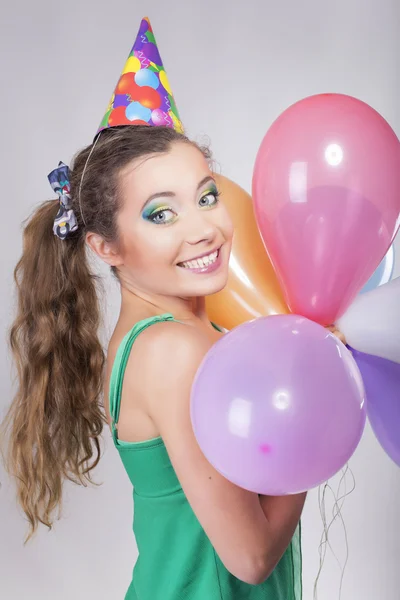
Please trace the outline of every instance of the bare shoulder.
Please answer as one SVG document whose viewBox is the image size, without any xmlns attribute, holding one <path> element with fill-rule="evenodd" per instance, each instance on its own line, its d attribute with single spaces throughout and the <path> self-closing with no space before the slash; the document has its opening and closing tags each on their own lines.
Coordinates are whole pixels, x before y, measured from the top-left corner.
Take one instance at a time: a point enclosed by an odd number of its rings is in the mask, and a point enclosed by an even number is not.
<svg viewBox="0 0 400 600">
<path fill-rule="evenodd" d="M 147 328 L 138 338 L 136 343 L 141 346 L 142 351 L 146 351 L 147 358 L 157 357 L 161 357 L 166 353 L 171 361 L 175 357 L 169 353 L 172 351 L 192 357 L 196 356 L 207 350 L 213 343 L 203 331 L 195 326 L 189 325 L 176 321 L 162 321 Z"/>
<path fill-rule="evenodd" d="M 133 346 L 132 367 L 140 377 L 140 382 L 147 392 L 147 394 L 156 393 L 159 388 L 173 387 L 184 379 L 188 385 L 193 378 L 203 358 L 214 342 L 204 331 L 194 326 L 172 321 L 155 323 L 141 333 Z"/>
</svg>

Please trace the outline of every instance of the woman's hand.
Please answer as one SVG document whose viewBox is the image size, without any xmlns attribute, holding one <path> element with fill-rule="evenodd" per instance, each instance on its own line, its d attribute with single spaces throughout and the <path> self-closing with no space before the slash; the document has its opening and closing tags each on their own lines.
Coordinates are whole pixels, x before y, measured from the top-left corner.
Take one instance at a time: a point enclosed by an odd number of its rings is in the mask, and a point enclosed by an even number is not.
<svg viewBox="0 0 400 600">
<path fill-rule="evenodd" d="M 326 326 L 325 328 L 327 329 L 340 340 L 343 344 L 347 345 L 346 339 L 344 335 L 335 325 L 330 325 L 332 326 Z"/>
</svg>

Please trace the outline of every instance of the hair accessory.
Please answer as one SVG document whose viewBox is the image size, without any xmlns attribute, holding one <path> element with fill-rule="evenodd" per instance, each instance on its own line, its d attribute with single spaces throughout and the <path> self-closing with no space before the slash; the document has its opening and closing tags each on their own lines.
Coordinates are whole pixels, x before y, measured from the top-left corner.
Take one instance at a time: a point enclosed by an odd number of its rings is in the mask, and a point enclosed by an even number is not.
<svg viewBox="0 0 400 600">
<path fill-rule="evenodd" d="M 77 231 L 78 225 L 74 211 L 72 209 L 72 205 L 70 191 L 70 173 L 69 168 L 67 165 L 60 161 L 57 168 L 52 171 L 48 176 L 49 183 L 54 191 L 59 197 L 60 205 L 59 210 L 54 221 L 53 230 L 54 234 L 64 241 L 71 232 Z"/>
<path fill-rule="evenodd" d="M 117 126 L 128 125 L 167 126 L 174 128 L 178 133 L 183 133 L 183 128 L 157 45 L 149 19 L 145 17 L 142 21 L 135 41 L 96 135 L 104 129 Z"/>
<path fill-rule="evenodd" d="M 157 45 L 149 19 L 146 17 L 141 20 L 140 28 L 123 70 L 96 135 L 95 142 L 88 157 L 88 161 L 99 138 L 99 133 L 108 128 L 125 125 L 165 126 L 173 128 L 180 134 L 184 131 Z M 68 166 L 61 161 L 57 167 L 48 176 L 51 187 L 58 194 L 60 201 L 60 207 L 54 222 L 53 230 L 55 235 L 64 240 L 79 227 L 72 206 L 70 191 L 70 179 Z M 82 220 L 85 225 L 80 198 L 81 187 L 87 164 L 86 162 L 79 188 L 78 197 Z"/>
</svg>

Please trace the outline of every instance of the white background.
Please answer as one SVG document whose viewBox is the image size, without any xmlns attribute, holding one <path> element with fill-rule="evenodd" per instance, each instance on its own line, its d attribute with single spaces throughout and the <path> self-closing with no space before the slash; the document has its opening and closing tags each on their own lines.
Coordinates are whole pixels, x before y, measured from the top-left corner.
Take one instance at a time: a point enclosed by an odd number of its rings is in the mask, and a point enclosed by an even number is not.
<svg viewBox="0 0 400 600">
<path fill-rule="evenodd" d="M 400 135 L 400 80 L 399 57 L 400 3 L 396 0 L 277 1 L 267 0 L 228 1 L 150 0 L 143 3 L 121 0 L 70 0 L 65 4 L 51 0 L 10 0 L 1 6 L 0 54 L 1 182 L 2 224 L 0 253 L 2 265 L 0 319 L 5 338 L 13 311 L 12 272 L 21 252 L 21 223 L 36 203 L 52 196 L 45 176 L 61 160 L 68 162 L 79 148 L 91 142 L 144 15 L 149 15 L 187 133 L 198 140 L 207 133 L 223 173 L 249 190 L 255 156 L 262 138 L 272 121 L 292 102 L 318 92 L 342 92 L 361 98 L 380 112 Z M 0 470 L 0 597 L 9 600 L 95 600 L 123 599 L 137 552 L 131 531 L 132 510 L 131 487 L 106 431 L 104 456 L 96 473 L 100 488 L 67 487 L 64 517 L 50 534 L 44 530 L 24 549 L 25 522 L 16 507 L 12 487 Z M 350 556 L 343 587 L 342 600 L 399 600 L 400 528 L 400 470 L 386 457 L 368 428 L 351 465 L 358 485 L 347 501 L 343 512 L 349 537 Z M 304 600 L 310 600 L 318 563 L 318 545 L 321 529 L 316 492 L 310 494 L 304 514 Z M 329 551 L 319 590 L 319 600 L 338 600 L 340 571 Z M 12 395 L 9 354 L 5 343 L 1 345 L 0 410 L 3 415 Z M 105 339 L 112 328 L 119 310 L 119 291 L 107 276 L 105 283 L 108 288 Z M 344 537 L 339 523 L 332 528 L 332 542 L 341 562 L 345 557 Z"/>
</svg>

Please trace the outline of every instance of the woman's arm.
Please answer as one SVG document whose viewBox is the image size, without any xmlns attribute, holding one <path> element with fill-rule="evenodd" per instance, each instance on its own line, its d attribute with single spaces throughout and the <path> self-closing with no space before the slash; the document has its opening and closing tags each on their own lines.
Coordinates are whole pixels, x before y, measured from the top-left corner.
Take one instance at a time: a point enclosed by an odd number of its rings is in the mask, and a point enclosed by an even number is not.
<svg viewBox="0 0 400 600">
<path fill-rule="evenodd" d="M 301 494 L 273 497 L 260 495 L 260 503 L 264 514 L 270 526 L 270 534 L 272 538 L 270 561 L 275 567 L 279 561 L 290 542 L 295 532 L 297 526 L 299 522 L 307 494 L 302 492 Z"/>
<path fill-rule="evenodd" d="M 193 380 L 200 363 L 212 344 L 206 335 L 191 326 L 173 322 L 155 324 L 140 335 L 132 349 L 132 356 L 126 368 L 131 370 L 127 380 L 136 382 L 134 388 L 125 397 L 134 397 L 139 401 L 155 424 L 164 441 L 171 461 L 184 492 L 195 514 L 225 566 L 236 577 L 251 584 L 261 583 L 269 576 L 287 547 L 298 523 L 304 502 L 304 495 L 279 498 L 266 498 L 245 490 L 233 484 L 216 471 L 206 459 L 196 441 L 190 419 L 190 394 Z"/>
</svg>

